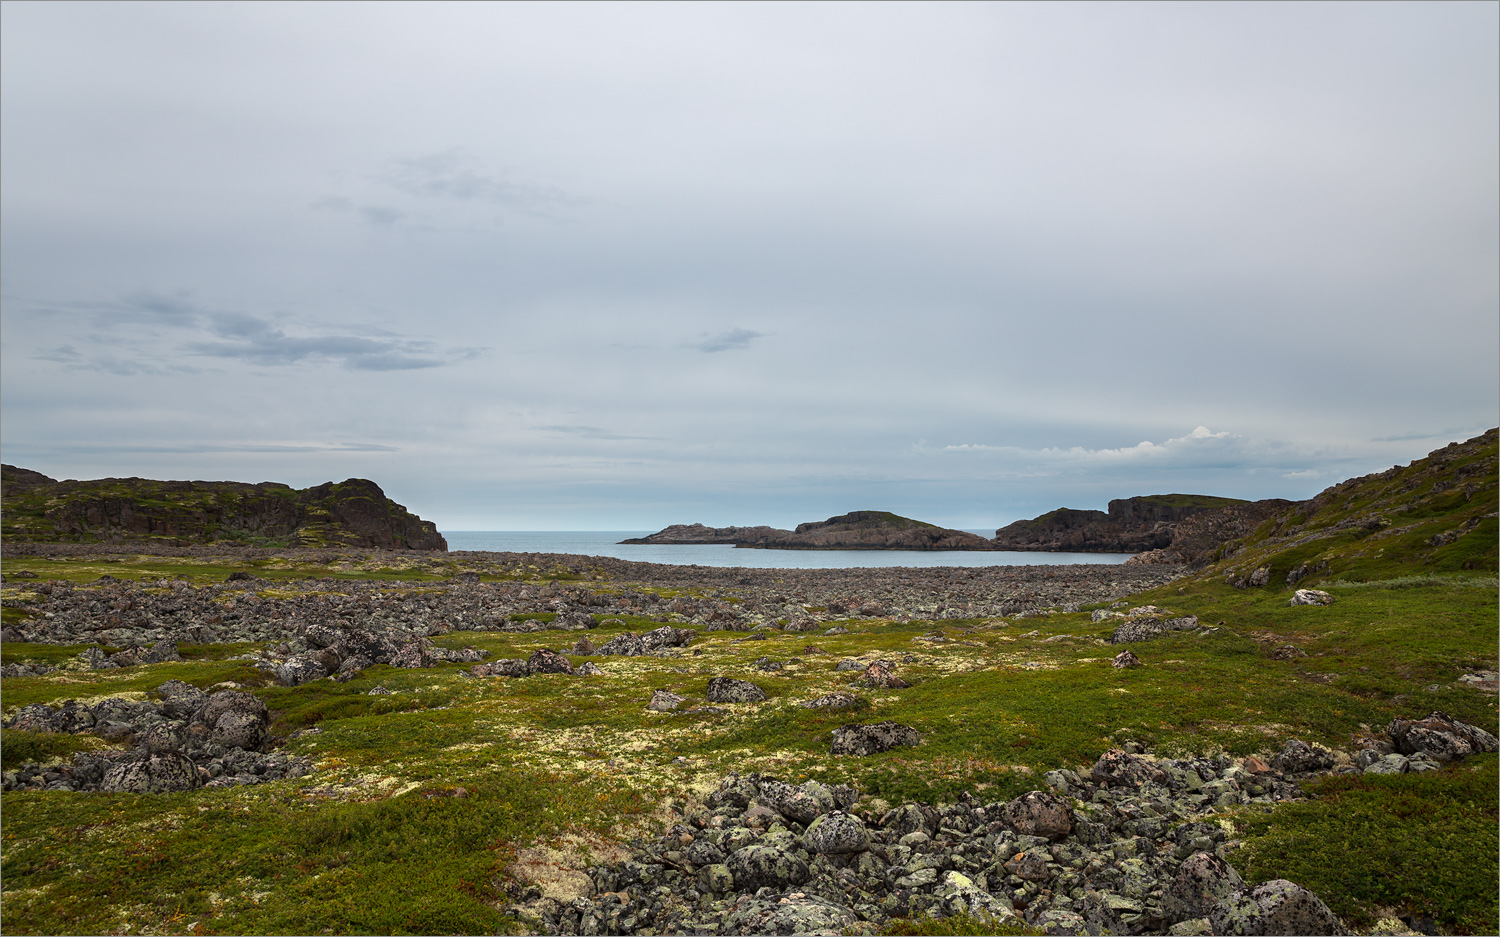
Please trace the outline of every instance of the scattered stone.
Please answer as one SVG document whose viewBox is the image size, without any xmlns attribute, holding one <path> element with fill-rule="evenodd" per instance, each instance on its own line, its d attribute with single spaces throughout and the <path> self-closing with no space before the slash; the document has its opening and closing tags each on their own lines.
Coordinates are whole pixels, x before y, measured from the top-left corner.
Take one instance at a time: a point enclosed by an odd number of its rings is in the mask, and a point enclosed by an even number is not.
<svg viewBox="0 0 1500 937">
<path fill-rule="evenodd" d="M 895 747 L 920 745 L 921 739 L 919 733 L 912 727 L 891 721 L 867 725 L 856 724 L 846 725 L 834 730 L 831 753 L 835 755 L 866 756 L 890 750 Z"/>
<path fill-rule="evenodd" d="M 1333 767 L 1335 760 L 1333 753 L 1320 746 L 1294 739 L 1288 741 L 1280 752 L 1271 758 L 1271 765 L 1284 774 L 1297 775 L 1327 770 Z"/>
<path fill-rule="evenodd" d="M 1139 658 L 1130 650 L 1127 649 L 1122 651 L 1113 658 L 1112 665 L 1115 668 L 1123 668 L 1138 667 L 1143 665 Z"/>
<path fill-rule="evenodd" d="M 1497 738 L 1481 728 L 1456 720 L 1441 711 L 1434 711 L 1421 720 L 1394 719 L 1387 730 L 1397 751 L 1406 755 L 1426 755 L 1429 759 L 1442 763 L 1459 760 L 1475 752 L 1492 752 L 1497 750 Z"/>
<path fill-rule="evenodd" d="M 528 661 L 517 659 L 501 659 L 491 662 L 477 665 L 470 668 L 469 672 L 476 677 L 498 676 L 513 677 L 525 677 L 529 675 Z"/>
<path fill-rule="evenodd" d="M 1273 660 L 1282 661 L 1290 661 L 1305 656 L 1305 653 L 1295 646 L 1289 644 L 1277 647 L 1272 650 L 1269 655 Z"/>
<path fill-rule="evenodd" d="M 575 671 L 576 675 L 581 676 L 595 676 L 604 675 L 605 671 L 597 665 L 590 661 L 587 661 L 577 667 Z"/>
<path fill-rule="evenodd" d="M 685 702 L 687 698 L 664 689 L 659 689 L 654 691 L 652 696 L 647 706 L 648 710 L 658 712 L 670 712 L 675 710 Z"/>
<path fill-rule="evenodd" d="M 574 668 L 565 656 L 549 649 L 537 649 L 526 661 L 527 675 L 550 674 L 574 674 Z"/>
<path fill-rule="evenodd" d="M 860 698 L 850 693 L 835 692 L 810 700 L 799 702 L 798 707 L 813 709 L 847 709 L 859 706 Z"/>
<path fill-rule="evenodd" d="M 1334 597 L 1330 594 L 1321 590 L 1297 589 L 1289 601 L 1289 605 L 1308 605 L 1325 606 L 1333 603 Z"/>
<path fill-rule="evenodd" d="M 748 681 L 726 677 L 715 677 L 708 681 L 706 697 L 710 702 L 729 703 L 761 702 L 767 699 L 765 693 L 756 685 Z"/>
<path fill-rule="evenodd" d="M 892 673 L 890 668 L 882 662 L 868 664 L 861 677 L 855 681 L 860 685 L 875 688 L 898 689 L 911 687 L 910 683 Z"/>
</svg>

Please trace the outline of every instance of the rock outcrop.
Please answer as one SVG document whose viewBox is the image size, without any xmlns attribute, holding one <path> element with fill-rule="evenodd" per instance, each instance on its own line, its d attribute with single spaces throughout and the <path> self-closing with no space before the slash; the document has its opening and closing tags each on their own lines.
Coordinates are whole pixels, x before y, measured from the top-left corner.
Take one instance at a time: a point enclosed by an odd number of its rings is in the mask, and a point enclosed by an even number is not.
<svg viewBox="0 0 1500 937">
<path fill-rule="evenodd" d="M 163 481 L 133 477 L 58 481 L 31 470 L 4 465 L 3 535 L 7 541 L 99 541 L 148 540 L 186 544 L 218 542 L 290 546 L 447 550 L 447 543 L 434 526 L 388 498 L 375 482 L 357 478 L 300 490 L 278 483 Z"/>
<path fill-rule="evenodd" d="M 949 529 L 882 511 L 855 511 L 822 521 L 799 524 L 793 531 L 763 526 L 711 528 L 701 524 L 673 525 L 647 537 L 627 539 L 624 544 L 732 544 L 737 547 L 772 549 L 971 550 L 990 550 L 996 547 L 986 538 L 964 531 Z"/>
<path fill-rule="evenodd" d="M 1175 549 L 1175 554 L 1150 559 L 1162 563 L 1184 563 L 1202 553 L 1211 551 L 1229 537 L 1241 535 L 1265 517 L 1291 506 L 1293 502 L 1274 499 L 1258 502 L 1202 495 L 1171 494 L 1111 500 L 1107 512 L 1061 508 L 1030 520 L 1018 521 L 996 531 L 993 548 L 1004 550 L 1064 552 L 1141 552 Z M 1188 526 L 1192 519 L 1210 516 L 1214 518 Z"/>
</svg>

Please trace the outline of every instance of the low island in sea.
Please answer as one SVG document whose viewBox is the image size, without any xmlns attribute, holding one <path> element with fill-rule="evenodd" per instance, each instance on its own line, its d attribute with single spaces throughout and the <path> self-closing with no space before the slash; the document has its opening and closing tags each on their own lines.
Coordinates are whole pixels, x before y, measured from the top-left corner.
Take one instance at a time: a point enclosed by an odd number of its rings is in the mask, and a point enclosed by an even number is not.
<svg viewBox="0 0 1500 937">
<path fill-rule="evenodd" d="M 1205 495 L 1167 494 L 1110 500 L 1107 511 L 1060 508 L 1030 520 L 1020 520 L 997 530 L 993 540 L 968 531 L 951 529 L 885 511 L 861 510 L 798 525 L 793 531 L 767 526 L 710 527 L 700 523 L 672 525 L 648 536 L 623 540 L 621 544 L 684 545 L 725 544 L 746 548 L 777 549 L 1071 552 L 1134 553 L 1139 562 L 1195 564 L 1228 538 L 1246 534 L 1265 518 L 1291 506 L 1292 502 L 1276 499 L 1252 501 Z"/>
</svg>

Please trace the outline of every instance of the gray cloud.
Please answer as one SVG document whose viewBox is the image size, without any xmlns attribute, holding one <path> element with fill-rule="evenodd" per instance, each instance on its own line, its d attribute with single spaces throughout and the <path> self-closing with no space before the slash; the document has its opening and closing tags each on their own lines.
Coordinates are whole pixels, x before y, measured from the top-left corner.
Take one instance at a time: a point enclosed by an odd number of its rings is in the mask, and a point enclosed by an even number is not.
<svg viewBox="0 0 1500 937">
<path fill-rule="evenodd" d="M 565 5 L 312 5 L 276 5 L 6 4 L 0 37 L 1 447 L 47 474 L 273 478 L 299 484 L 362 474 L 447 526 L 645 527 L 680 521 L 787 524 L 873 506 L 966 528 L 1158 490 L 1303 498 L 1342 476 L 1382 469 L 1500 422 L 1500 276 L 1500 150 L 1500 9 L 1493 4 L 1125 5 L 967 4 L 600 6 L 584 18 Z M 367 438 L 391 449 L 341 447 Z"/>
<path fill-rule="evenodd" d="M 747 349 L 753 340 L 764 337 L 764 333 L 754 331 L 741 328 L 735 328 L 710 336 L 705 335 L 703 339 L 687 346 L 706 353 L 713 353 L 731 350 Z"/>
</svg>

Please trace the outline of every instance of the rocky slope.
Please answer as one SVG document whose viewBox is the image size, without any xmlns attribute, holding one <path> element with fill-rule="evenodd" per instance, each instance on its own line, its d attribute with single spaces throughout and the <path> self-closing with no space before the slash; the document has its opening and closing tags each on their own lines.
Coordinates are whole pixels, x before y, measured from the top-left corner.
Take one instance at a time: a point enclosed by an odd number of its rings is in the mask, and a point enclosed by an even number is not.
<svg viewBox="0 0 1500 937">
<path fill-rule="evenodd" d="M 165 540 L 184 544 L 222 541 L 292 546 L 335 546 L 446 551 L 447 543 L 434 526 L 388 498 L 374 481 L 355 478 L 299 490 L 280 483 L 165 481 L 137 478 L 58 481 L 31 470 L 4 465 L 3 532 L 6 541 L 74 541 Z"/>
<path fill-rule="evenodd" d="M 1178 527 L 1191 518 L 1213 513 L 1219 520 L 1196 527 L 1190 552 L 1196 556 L 1204 547 L 1197 542 L 1220 531 L 1240 531 L 1241 518 L 1258 522 L 1271 512 L 1292 506 L 1293 502 L 1275 499 L 1253 503 L 1235 499 L 1201 495 L 1172 494 L 1111 500 L 1107 512 L 1061 508 L 1030 520 L 1018 521 L 996 531 L 993 548 L 1002 550 L 1064 552 L 1142 552 L 1171 548 L 1177 541 Z M 1186 557 L 1156 560 L 1162 562 L 1186 562 Z"/>
<path fill-rule="evenodd" d="M 1482 435 L 1432 451 L 1427 457 L 1371 475 L 1349 479 L 1274 514 L 1249 530 L 1192 557 L 1164 556 L 1168 562 L 1188 561 L 1199 567 L 1212 563 L 1201 575 L 1221 576 L 1234 585 L 1286 587 L 1304 580 L 1308 583 L 1339 578 L 1367 580 L 1495 568 L 1498 554 L 1497 491 L 1500 475 L 1496 428 Z"/>
<path fill-rule="evenodd" d="M 799 524 L 793 531 L 762 526 L 710 528 L 701 524 L 673 525 L 647 537 L 621 541 L 628 544 L 733 544 L 738 547 L 776 549 L 994 550 L 992 542 L 975 534 L 945 528 L 882 511 L 856 511 L 822 521 Z"/>
</svg>

